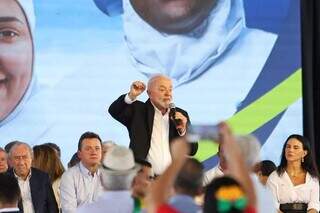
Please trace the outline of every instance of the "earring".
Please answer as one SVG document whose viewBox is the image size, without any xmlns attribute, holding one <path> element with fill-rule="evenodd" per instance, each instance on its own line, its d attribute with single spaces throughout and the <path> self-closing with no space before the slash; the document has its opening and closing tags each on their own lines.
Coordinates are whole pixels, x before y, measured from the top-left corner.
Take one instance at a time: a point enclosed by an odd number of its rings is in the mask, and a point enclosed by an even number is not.
<svg viewBox="0 0 320 213">
<path fill-rule="evenodd" d="M 304 163 L 304 157 L 302 157 L 301 160 L 302 163 Z"/>
</svg>

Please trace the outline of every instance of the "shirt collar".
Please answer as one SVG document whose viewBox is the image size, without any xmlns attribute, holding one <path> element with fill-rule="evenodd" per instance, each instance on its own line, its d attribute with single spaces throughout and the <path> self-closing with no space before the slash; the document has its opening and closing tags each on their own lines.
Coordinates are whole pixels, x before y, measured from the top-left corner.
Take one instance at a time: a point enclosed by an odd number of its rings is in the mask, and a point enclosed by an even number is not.
<svg viewBox="0 0 320 213">
<path fill-rule="evenodd" d="M 28 181 L 30 180 L 32 172 L 31 173 L 31 169 L 30 167 L 29 173 L 26 179 L 27 180 L 25 180 L 16 174 L 14 168 L 13 170 L 14 176 L 15 176 L 17 180 Z"/>
<path fill-rule="evenodd" d="M 85 167 L 81 161 L 79 163 L 79 167 L 80 171 L 84 176 L 88 176 L 92 177 L 91 172 Z M 98 175 L 99 177 L 100 173 L 100 171 L 98 168 L 97 170 L 94 174 L 94 176 Z"/>
</svg>

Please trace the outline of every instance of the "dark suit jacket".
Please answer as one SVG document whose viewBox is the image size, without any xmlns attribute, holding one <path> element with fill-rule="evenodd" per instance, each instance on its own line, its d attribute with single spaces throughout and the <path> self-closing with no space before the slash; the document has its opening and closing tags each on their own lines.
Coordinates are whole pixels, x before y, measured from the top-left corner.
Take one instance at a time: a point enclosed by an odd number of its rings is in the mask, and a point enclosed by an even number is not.
<svg viewBox="0 0 320 213">
<path fill-rule="evenodd" d="M 112 117 L 120 122 L 127 127 L 129 134 L 130 140 L 130 144 L 129 146 L 133 151 L 135 158 L 144 159 L 147 157 L 150 147 L 150 142 L 152 133 L 154 117 L 155 110 L 149 99 L 145 103 L 140 101 L 136 101 L 131 104 L 128 104 L 124 102 L 125 95 L 121 95 L 117 100 L 112 103 L 108 110 Z M 179 136 L 173 121 L 169 118 L 169 142 L 174 138 Z M 197 151 L 198 145 L 197 143 L 192 143 L 190 155 L 194 155 Z M 176 108 L 177 111 L 181 113 L 188 118 L 189 123 L 189 118 L 187 112 L 179 108 Z"/>
<path fill-rule="evenodd" d="M 35 213 L 59 213 L 58 208 L 52 188 L 48 174 L 37 169 L 33 168 L 31 168 L 30 188 L 31 192 L 32 202 L 34 207 Z M 18 206 L 20 210 L 20 212 L 24 212 L 23 211 L 22 201 L 20 200 L 18 204 Z M 8 170 L 8 174 L 14 177 L 13 169 Z"/>
</svg>

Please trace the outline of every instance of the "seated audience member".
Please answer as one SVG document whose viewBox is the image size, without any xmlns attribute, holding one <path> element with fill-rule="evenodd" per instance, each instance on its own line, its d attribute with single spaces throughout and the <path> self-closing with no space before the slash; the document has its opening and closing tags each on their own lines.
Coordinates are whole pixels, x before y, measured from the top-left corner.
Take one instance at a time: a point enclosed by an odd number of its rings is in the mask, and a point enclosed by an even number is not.
<svg viewBox="0 0 320 213">
<path fill-rule="evenodd" d="M 108 151 L 109 153 L 111 149 L 111 148 L 115 146 L 116 144 L 116 143 L 110 140 L 102 142 L 102 155 L 101 162 Z"/>
<path fill-rule="evenodd" d="M 9 153 L 10 150 L 13 145 L 17 142 L 20 142 L 18 141 L 14 141 L 10 142 L 4 146 L 6 147 L 4 148 L 7 153 Z"/>
<path fill-rule="evenodd" d="M 12 146 L 17 142 L 19 141 L 11 141 L 13 142 L 8 142 L 10 143 L 6 144 L 4 148 L 7 154 L 9 154 L 9 152 Z M 10 161 L 8 161 L 8 168 L 11 168 Z"/>
<path fill-rule="evenodd" d="M 255 165 L 254 171 L 258 177 L 260 182 L 264 185 L 266 185 L 267 180 L 270 174 L 277 168 L 275 164 L 272 161 L 268 160 L 264 160 Z"/>
<path fill-rule="evenodd" d="M 188 146 L 184 143 L 183 138 L 178 138 L 171 144 L 172 158 L 172 162 L 162 175 L 152 184 L 151 189 L 151 193 L 149 193 L 149 197 L 148 210 L 150 212 L 180 212 L 172 206 L 167 204 L 168 195 L 174 184 L 175 180 L 183 166 L 187 158 Z M 224 150 L 227 150 L 223 154 L 226 159 L 227 164 L 228 168 L 228 174 L 237 180 L 241 184 L 243 193 L 246 198 L 247 202 L 244 208 L 243 207 L 244 211 L 239 212 L 255 212 L 256 201 L 255 192 L 249 175 L 244 162 L 241 155 L 239 148 L 235 142 L 232 134 L 229 128 L 225 123 L 221 123 L 219 126 L 220 135 L 219 142 Z M 204 212 L 219 212 L 218 209 L 210 210 Z M 207 205 L 210 205 L 210 203 L 205 203 L 204 205 L 205 211 Z M 209 199 L 207 202 L 211 202 Z"/>
<path fill-rule="evenodd" d="M 252 135 L 242 135 L 236 137 L 236 141 L 240 149 L 241 153 L 243 157 L 255 189 L 256 193 L 258 208 L 257 208 L 259 213 L 272 213 L 276 212 L 276 207 L 274 204 L 273 196 L 270 190 L 260 183 L 260 182 L 257 176 L 254 172 L 255 165 L 260 161 L 260 151 L 261 147 L 260 143 L 257 138 Z"/>
<path fill-rule="evenodd" d="M 49 174 L 50 179 L 54 193 L 59 209 L 61 209 L 60 194 L 60 188 L 59 190 L 60 185 L 61 177 L 64 171 L 64 168 L 55 150 L 49 146 L 47 145 L 38 145 L 33 147 L 33 152 L 34 156 L 32 166 Z"/>
<path fill-rule="evenodd" d="M 233 178 L 225 176 L 215 178 L 206 188 L 204 204 L 204 211 L 202 212 L 209 213 L 230 213 L 253 212 L 248 206 L 248 199 L 245 194 L 243 187 Z"/>
<path fill-rule="evenodd" d="M 43 144 L 44 145 L 50 146 L 53 150 L 54 148 L 54 150 L 60 159 L 61 157 L 61 151 L 60 147 L 56 144 L 51 142 L 48 142 Z"/>
<path fill-rule="evenodd" d="M 114 143 L 116 142 L 114 142 L 110 140 L 106 141 L 105 140 L 102 144 L 103 157 L 113 146 L 117 145 Z"/>
<path fill-rule="evenodd" d="M 135 201 L 136 202 L 140 202 L 143 209 L 145 206 L 145 202 L 144 200 L 146 196 L 149 191 L 151 184 L 154 178 L 154 176 L 151 163 L 147 162 L 149 161 L 139 159 L 135 159 L 135 161 L 140 167 L 139 171 L 138 172 L 134 178 L 132 184 L 132 197 L 134 197 Z"/>
<path fill-rule="evenodd" d="M 7 213 L 11 212 L 12 213 L 19 213 L 18 202 L 20 198 L 20 191 L 19 186 L 17 180 L 13 177 L 3 173 L 1 174 L 0 175 L 0 212 Z"/>
<path fill-rule="evenodd" d="M 205 186 L 207 185 L 215 178 L 223 176 L 224 174 L 223 172 L 227 169 L 226 167 L 226 163 L 225 159 L 221 153 L 222 153 L 221 147 L 219 145 L 217 155 L 219 158 L 219 162 L 216 166 L 204 173 L 203 184 Z"/>
<path fill-rule="evenodd" d="M 201 207 L 195 203 L 194 199 L 202 193 L 203 173 L 203 166 L 197 159 L 188 158 L 179 173 L 175 181 L 174 186 L 175 195 L 171 197 L 169 202 L 171 206 L 181 212 L 188 213 L 195 213 L 200 211 Z"/>
<path fill-rule="evenodd" d="M 267 181 L 267 185 L 271 190 L 276 200 L 276 204 L 280 211 L 284 213 L 293 212 L 302 212 L 315 213 L 319 211 L 319 177 L 317 168 L 314 159 L 310 143 L 304 136 L 298 135 L 290 135 L 287 139 L 283 146 L 280 164 L 276 170 L 269 177 Z"/>
<path fill-rule="evenodd" d="M 107 155 L 104 156 L 102 163 L 101 176 L 102 184 L 104 188 L 104 192 L 98 200 L 90 204 L 83 205 L 77 209 L 77 212 L 82 213 L 103 213 L 108 212 L 112 213 L 114 212 L 121 213 L 140 212 L 141 208 L 137 202 L 135 202 L 131 195 L 130 189 L 132 184 L 133 179 L 136 175 L 140 167 L 135 163 L 133 153 L 130 149 L 120 146 L 114 146 Z"/>
<path fill-rule="evenodd" d="M 242 156 L 245 161 L 246 168 L 250 174 L 251 179 L 254 185 L 254 187 L 257 192 L 258 210 L 262 213 L 269 213 L 276 212 L 276 207 L 275 209 L 272 193 L 261 184 L 258 179 L 256 175 L 253 174 L 253 169 L 256 163 L 259 162 L 260 156 L 260 150 L 261 146 L 259 141 L 254 136 L 250 135 L 245 135 L 241 136 L 236 136 L 235 139 L 240 149 Z M 224 156 L 224 150 L 219 147 L 218 155 L 220 160 L 219 164 L 224 169 L 219 169 L 219 165 L 216 169 L 209 170 L 206 174 L 206 183 L 213 180 L 213 178 L 219 177 L 223 176 L 228 169 L 226 164 L 226 160 Z"/>
<path fill-rule="evenodd" d="M 5 173 L 8 169 L 7 154 L 5 150 L 0 147 L 0 173 Z"/>
<path fill-rule="evenodd" d="M 20 142 L 16 142 L 11 148 L 9 154 L 9 161 L 11 162 L 12 168 L 8 170 L 8 174 L 17 179 L 21 193 L 21 199 L 19 202 L 19 207 L 20 211 L 25 212 L 50 213 L 58 213 L 58 208 L 52 188 L 48 174 L 37 169 L 31 167 L 33 158 L 33 153 L 31 148 L 28 144 Z"/>
<path fill-rule="evenodd" d="M 142 174 L 144 175 L 149 179 L 153 179 L 155 178 L 154 175 L 152 168 L 152 164 L 146 160 L 139 159 L 135 159 L 135 162 L 141 167 L 139 171 L 137 172 Z"/>
<path fill-rule="evenodd" d="M 80 160 L 78 156 L 78 155 L 77 151 L 76 153 L 74 153 L 67 165 L 68 167 L 69 168 L 70 168 L 76 165 L 80 162 Z"/>
<path fill-rule="evenodd" d="M 77 152 L 80 162 L 74 166 L 70 168 L 62 175 L 61 180 L 60 186 L 61 200 L 61 207 L 63 213 L 74 213 L 78 206 L 95 201 L 99 196 L 103 189 L 101 185 L 100 175 L 101 175 L 99 168 L 100 163 L 102 154 L 102 143 L 100 137 L 96 134 L 92 132 L 85 132 L 80 138 L 78 144 L 78 152 Z"/>
</svg>

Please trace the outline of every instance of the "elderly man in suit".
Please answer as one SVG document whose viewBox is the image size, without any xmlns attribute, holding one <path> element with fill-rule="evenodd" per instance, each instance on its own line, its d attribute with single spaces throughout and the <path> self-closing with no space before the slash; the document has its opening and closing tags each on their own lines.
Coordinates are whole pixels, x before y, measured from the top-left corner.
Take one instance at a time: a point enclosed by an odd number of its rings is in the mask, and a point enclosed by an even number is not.
<svg viewBox="0 0 320 213">
<path fill-rule="evenodd" d="M 22 142 L 16 142 L 10 150 L 9 153 L 9 160 L 12 167 L 8 172 L 8 174 L 16 178 L 18 182 L 21 193 L 21 199 L 18 205 L 21 212 L 28 213 L 57 213 L 58 209 L 48 174 L 37 169 L 31 167 L 32 164 L 33 154 L 31 147 L 27 144 Z"/>
<path fill-rule="evenodd" d="M 111 116 L 126 126 L 129 132 L 130 140 L 130 148 L 134 151 L 135 158 L 146 159 L 152 164 L 153 170 L 156 175 L 160 175 L 171 162 L 171 155 L 169 147 L 169 142 L 176 137 L 185 135 L 189 121 L 189 118 L 187 112 L 179 108 L 174 110 L 169 108 L 169 106 L 172 101 L 172 88 L 173 88 L 171 79 L 163 75 L 155 75 L 148 80 L 147 91 L 149 98 L 145 103 L 135 99 L 147 88 L 143 82 L 137 81 L 133 82 L 130 88 L 130 92 L 121 96 L 115 101 L 111 105 L 109 109 Z M 195 154 L 197 150 L 197 145 L 196 143 L 191 146 L 191 155 Z"/>
</svg>

